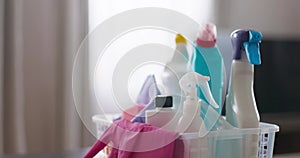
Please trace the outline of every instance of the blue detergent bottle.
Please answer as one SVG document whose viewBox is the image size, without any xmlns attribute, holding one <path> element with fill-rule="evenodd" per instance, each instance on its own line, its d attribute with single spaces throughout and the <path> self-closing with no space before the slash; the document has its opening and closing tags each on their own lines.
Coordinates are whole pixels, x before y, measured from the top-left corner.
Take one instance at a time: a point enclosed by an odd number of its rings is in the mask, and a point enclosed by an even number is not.
<svg viewBox="0 0 300 158">
<path fill-rule="evenodd" d="M 192 55 L 191 62 L 192 67 L 194 71 L 202 75 L 210 77 L 209 85 L 211 89 L 212 94 L 217 104 L 221 106 L 213 108 L 220 114 L 222 110 L 222 106 L 223 104 L 222 100 L 223 76 L 223 65 L 224 65 L 222 56 L 216 44 L 216 27 L 213 23 L 208 23 L 201 27 L 196 40 L 194 44 L 194 51 Z M 207 102 L 203 94 L 198 87 L 198 97 L 203 100 Z M 207 110 L 208 109 L 202 109 L 203 111 L 201 114 L 202 118 Z"/>
</svg>

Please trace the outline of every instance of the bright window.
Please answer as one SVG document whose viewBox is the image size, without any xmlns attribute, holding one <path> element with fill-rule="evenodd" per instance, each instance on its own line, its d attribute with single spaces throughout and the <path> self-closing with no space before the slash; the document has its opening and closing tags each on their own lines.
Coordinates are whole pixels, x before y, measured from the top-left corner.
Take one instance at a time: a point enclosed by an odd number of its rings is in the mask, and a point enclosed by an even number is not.
<svg viewBox="0 0 300 158">
<path fill-rule="evenodd" d="M 114 69 L 123 56 L 130 51 L 130 50 L 147 43 L 155 43 L 167 45 L 175 49 L 174 35 L 158 30 L 148 29 L 138 30 L 130 32 L 114 41 L 110 47 L 106 51 L 104 55 L 102 56 L 103 62 L 101 63 L 103 67 L 98 68 L 94 75 L 90 81 L 95 82 L 90 84 L 91 94 L 99 98 L 91 102 L 94 104 L 99 104 L 99 100 L 101 100 L 102 109 L 105 112 L 119 112 L 128 106 L 128 104 L 123 107 L 118 107 L 110 106 L 115 104 L 113 95 L 111 78 L 112 78 Z M 105 20 L 116 14 L 136 8 L 149 7 L 156 7 L 170 9 L 181 13 L 188 16 L 201 24 L 201 22 L 213 21 L 213 12 L 212 8 L 214 5 L 212 0 L 188 0 L 184 1 L 180 0 L 106 0 L 89 0 L 89 30 L 91 32 L 100 24 Z M 158 77 L 161 71 L 162 73 L 163 65 L 156 65 L 151 63 L 133 71 L 129 79 L 127 79 L 129 97 L 125 98 L 126 99 L 134 100 L 143 82 L 147 75 L 154 74 Z M 167 62 L 173 55 L 165 58 Z M 91 57 L 90 62 L 94 61 L 93 57 Z M 159 76 L 156 82 L 160 82 Z M 177 22 L 180 26 L 180 21 Z M 90 47 L 93 48 L 92 44 Z"/>
</svg>

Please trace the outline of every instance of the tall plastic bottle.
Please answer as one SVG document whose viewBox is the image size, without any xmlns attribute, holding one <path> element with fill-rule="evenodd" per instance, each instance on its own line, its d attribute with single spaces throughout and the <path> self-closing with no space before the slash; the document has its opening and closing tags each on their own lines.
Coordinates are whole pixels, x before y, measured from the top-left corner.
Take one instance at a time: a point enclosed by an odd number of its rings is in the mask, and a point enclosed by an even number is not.
<svg viewBox="0 0 300 158">
<path fill-rule="evenodd" d="M 233 49 L 233 57 L 229 87 L 228 94 L 226 97 L 226 118 L 229 123 L 236 127 L 241 128 L 258 128 L 260 119 L 256 104 L 255 98 L 253 90 L 254 70 L 254 65 L 258 65 L 261 64 L 260 55 L 259 44 L 261 41 L 262 37 L 261 33 L 256 31 L 250 30 L 238 30 L 231 33 L 231 38 Z M 246 138 L 242 141 L 245 143 L 245 149 L 249 149 L 243 156 L 254 158 L 258 156 L 258 136 L 253 136 L 250 138 Z"/>
<path fill-rule="evenodd" d="M 177 128 L 178 132 L 187 133 L 198 132 L 203 122 L 202 118 L 198 115 L 200 115 L 200 110 L 201 100 L 198 99 L 197 92 L 197 84 L 204 93 L 204 95 L 209 102 L 209 104 L 211 104 L 215 106 L 218 106 L 213 97 L 212 96 L 208 83 L 208 81 L 211 79 L 207 76 L 203 76 L 200 74 L 193 72 L 189 72 L 182 77 L 179 82 L 181 88 L 184 92 L 186 96 L 186 100 L 184 101 L 183 108 L 183 114 L 179 121 Z"/>
<path fill-rule="evenodd" d="M 172 95 L 172 96 L 176 95 L 180 95 L 181 91 L 179 86 L 178 83 L 179 79 L 186 73 L 190 71 L 189 58 L 188 52 L 187 49 L 187 42 L 185 38 L 180 34 L 177 34 L 175 39 L 176 45 L 176 49 L 170 62 L 167 63 L 161 76 L 163 85 L 164 85 L 166 95 Z"/>
<path fill-rule="evenodd" d="M 197 92 L 197 85 L 199 86 L 209 103 L 215 106 L 218 106 L 212 96 L 208 83 L 210 79 L 209 77 L 200 75 L 200 74 L 193 72 L 189 72 L 182 77 L 179 82 L 180 87 L 184 92 L 186 96 L 186 100 L 184 101 L 183 108 L 183 112 L 182 116 L 179 120 L 177 127 L 177 131 L 181 133 L 194 133 L 198 132 L 200 136 L 205 136 L 208 132 L 202 119 L 200 116 L 200 106 L 202 101 L 198 99 Z M 207 154 L 206 151 L 202 151 L 199 149 L 208 148 L 208 142 L 206 138 L 202 137 L 199 141 L 199 139 L 192 140 L 188 146 L 185 150 L 185 157 L 196 158 L 203 157 Z"/>
<path fill-rule="evenodd" d="M 221 113 L 223 103 L 222 102 L 223 75 L 223 59 L 218 48 L 216 44 L 216 40 L 217 34 L 216 27 L 213 23 L 209 23 L 204 25 L 204 27 L 201 27 L 198 34 L 195 44 L 196 46 L 193 54 L 192 55 L 191 63 L 194 71 L 201 74 L 205 76 L 208 76 L 212 79 L 209 81 L 209 85 L 211 89 L 212 94 L 218 105 L 220 105 L 220 108 L 216 109 L 215 107 L 215 110 L 219 113 Z M 200 91 L 198 94 L 199 97 L 205 101 L 206 101 L 204 97 L 203 98 L 203 93 Z"/>
</svg>

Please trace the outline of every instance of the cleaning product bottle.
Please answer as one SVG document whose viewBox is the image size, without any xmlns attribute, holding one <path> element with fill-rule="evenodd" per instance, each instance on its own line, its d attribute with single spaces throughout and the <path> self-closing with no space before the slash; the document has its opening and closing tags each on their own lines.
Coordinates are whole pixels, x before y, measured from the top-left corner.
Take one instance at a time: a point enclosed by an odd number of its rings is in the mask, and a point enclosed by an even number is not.
<svg viewBox="0 0 300 158">
<path fill-rule="evenodd" d="M 176 49 L 170 62 L 167 63 L 161 76 L 163 85 L 164 85 L 166 95 L 172 95 L 172 96 L 176 95 L 180 95 L 181 90 L 178 84 L 179 79 L 187 72 L 190 71 L 189 57 L 187 49 L 187 42 L 186 40 L 181 34 L 177 34 L 175 39 L 176 45 Z"/>
<path fill-rule="evenodd" d="M 215 107 L 218 107 L 217 103 L 214 100 L 211 93 L 208 83 L 210 79 L 208 76 L 203 76 L 197 73 L 193 72 L 189 72 L 182 77 L 179 82 L 181 88 L 184 92 L 186 96 L 186 100 L 184 101 L 183 108 L 183 112 L 182 116 L 179 121 L 177 127 L 177 131 L 181 133 L 199 133 L 199 138 L 197 139 L 190 140 L 185 147 L 185 157 L 194 158 L 207 157 L 208 146 L 208 141 L 205 136 L 208 132 L 202 119 L 200 115 L 200 106 L 203 102 L 198 99 L 197 92 L 197 85 L 199 86 L 207 100 Z M 199 150 L 204 149 L 206 150 Z"/>
<path fill-rule="evenodd" d="M 214 24 L 208 23 L 206 24 L 200 28 L 195 44 L 195 48 L 191 59 L 192 67 L 194 71 L 201 74 L 205 76 L 209 76 L 211 80 L 209 81 L 209 85 L 211 89 L 212 94 L 217 103 L 220 107 L 216 109 L 215 107 L 215 110 L 219 113 L 221 113 L 223 103 L 222 102 L 222 98 L 223 76 L 223 59 L 216 44 L 216 27 Z M 206 101 L 204 97 L 203 98 L 203 94 L 204 93 L 199 90 L 198 95 L 203 101 Z"/>
<path fill-rule="evenodd" d="M 174 131 L 176 129 L 176 125 L 174 120 L 173 120 L 176 113 L 176 110 L 173 109 L 173 103 L 172 96 L 164 96 L 160 95 L 155 97 L 155 103 L 156 109 L 152 110 L 147 110 L 146 113 L 146 123 L 151 124 L 151 125 L 165 129 Z"/>
<path fill-rule="evenodd" d="M 214 99 L 212 95 L 209 87 L 208 82 L 211 79 L 207 76 L 203 76 L 200 74 L 193 72 L 189 72 L 182 77 L 179 82 L 181 88 L 184 92 L 186 96 L 186 100 L 184 101 L 183 110 L 183 114 L 179 121 L 177 128 L 178 133 L 179 132 L 186 133 L 198 132 L 199 131 L 203 121 L 201 117 L 200 116 L 200 106 L 202 101 L 198 99 L 197 92 L 197 85 L 199 86 L 203 93 L 206 99 L 213 107 L 218 107 L 218 106 Z M 202 127 L 205 127 L 204 123 Z"/>
<path fill-rule="evenodd" d="M 254 69 L 254 65 L 258 65 L 261 64 L 260 55 L 259 44 L 261 41 L 262 37 L 261 33 L 256 31 L 250 30 L 236 30 L 231 34 L 231 38 L 233 49 L 233 57 L 229 87 L 228 94 L 226 97 L 226 118 L 229 123 L 236 127 L 241 128 L 258 128 L 260 119 L 256 104 L 255 98 L 253 90 Z M 257 157 L 258 136 L 253 136 L 250 141 L 245 144 L 249 150 L 249 153 L 247 153 L 247 157 Z"/>
</svg>

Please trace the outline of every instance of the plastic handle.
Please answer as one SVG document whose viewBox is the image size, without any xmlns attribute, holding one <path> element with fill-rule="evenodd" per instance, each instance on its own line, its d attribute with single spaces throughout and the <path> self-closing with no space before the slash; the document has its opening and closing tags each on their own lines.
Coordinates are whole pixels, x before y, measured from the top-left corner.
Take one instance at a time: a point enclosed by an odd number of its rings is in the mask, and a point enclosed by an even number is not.
<svg viewBox="0 0 300 158">
<path fill-rule="evenodd" d="M 215 101 L 212 95 L 211 91 L 209 87 L 208 81 L 204 82 L 198 82 L 198 84 L 202 91 L 209 104 L 213 106 L 215 108 L 219 108 L 219 106 Z"/>
</svg>

